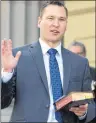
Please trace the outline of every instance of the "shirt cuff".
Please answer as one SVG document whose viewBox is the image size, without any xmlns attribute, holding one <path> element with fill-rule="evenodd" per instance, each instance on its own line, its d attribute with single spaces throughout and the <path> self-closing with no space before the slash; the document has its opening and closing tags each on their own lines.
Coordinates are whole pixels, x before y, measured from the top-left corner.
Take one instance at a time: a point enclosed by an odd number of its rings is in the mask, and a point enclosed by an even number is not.
<svg viewBox="0 0 96 123">
<path fill-rule="evenodd" d="M 14 68 L 12 72 L 4 72 L 4 68 L 2 68 L 1 73 L 1 78 L 4 83 L 7 83 L 12 77 L 14 72 Z"/>
<path fill-rule="evenodd" d="M 82 116 L 77 117 L 80 119 L 78 120 L 82 120 L 85 119 L 85 118 L 87 114 L 87 110 L 86 113 Z"/>
</svg>

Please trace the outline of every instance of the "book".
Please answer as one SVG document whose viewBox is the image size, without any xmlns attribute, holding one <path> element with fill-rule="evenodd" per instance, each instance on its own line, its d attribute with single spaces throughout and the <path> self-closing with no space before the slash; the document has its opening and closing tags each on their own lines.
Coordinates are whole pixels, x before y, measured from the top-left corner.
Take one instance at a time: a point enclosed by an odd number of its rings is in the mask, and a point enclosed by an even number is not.
<svg viewBox="0 0 96 123">
<path fill-rule="evenodd" d="M 68 95 L 64 96 L 63 96 L 60 98 L 55 102 L 54 101 L 54 105 L 56 110 L 57 111 L 63 108 L 68 109 L 70 109 L 72 107 L 77 107 L 84 104 L 89 103 L 90 103 L 91 100 L 95 98 L 94 95 L 93 91 L 91 92 L 70 92 Z"/>
</svg>

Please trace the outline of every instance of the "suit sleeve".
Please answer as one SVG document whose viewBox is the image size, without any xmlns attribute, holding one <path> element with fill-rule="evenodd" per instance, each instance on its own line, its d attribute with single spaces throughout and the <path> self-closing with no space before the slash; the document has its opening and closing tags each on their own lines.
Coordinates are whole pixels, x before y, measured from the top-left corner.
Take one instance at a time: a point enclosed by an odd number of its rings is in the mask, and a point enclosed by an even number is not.
<svg viewBox="0 0 96 123">
<path fill-rule="evenodd" d="M 87 59 L 86 62 L 86 63 L 84 71 L 84 75 L 83 79 L 82 90 L 85 91 L 91 91 L 92 89 L 91 88 L 92 78 L 90 72 L 89 63 Z"/>
<path fill-rule="evenodd" d="M 15 97 L 16 93 L 16 74 L 14 73 L 13 77 L 10 79 L 11 80 L 6 83 L 3 82 L 3 80 L 1 80 L 1 109 L 7 108 L 11 103 L 13 98 Z"/>
<path fill-rule="evenodd" d="M 90 72 L 88 60 L 86 63 L 84 75 L 83 80 L 83 86 L 82 87 L 83 91 L 91 91 L 92 90 L 91 87 L 92 80 Z M 85 122 L 89 122 L 90 121 L 95 117 L 96 117 L 96 106 L 94 100 L 93 100 L 88 104 L 88 108 Z"/>
</svg>

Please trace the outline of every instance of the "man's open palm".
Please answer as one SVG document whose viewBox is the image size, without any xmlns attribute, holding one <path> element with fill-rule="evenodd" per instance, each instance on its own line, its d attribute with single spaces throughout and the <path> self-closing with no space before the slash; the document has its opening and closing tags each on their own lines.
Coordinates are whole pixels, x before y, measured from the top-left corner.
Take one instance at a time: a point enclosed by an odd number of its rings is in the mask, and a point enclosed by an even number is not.
<svg viewBox="0 0 96 123">
<path fill-rule="evenodd" d="M 21 55 L 21 51 L 18 51 L 15 57 L 13 56 L 12 51 L 12 42 L 9 38 L 9 40 L 4 39 L 3 41 L 2 39 L 1 46 L 1 60 L 2 66 L 4 69 L 4 71 L 11 72 L 16 66 Z"/>
</svg>

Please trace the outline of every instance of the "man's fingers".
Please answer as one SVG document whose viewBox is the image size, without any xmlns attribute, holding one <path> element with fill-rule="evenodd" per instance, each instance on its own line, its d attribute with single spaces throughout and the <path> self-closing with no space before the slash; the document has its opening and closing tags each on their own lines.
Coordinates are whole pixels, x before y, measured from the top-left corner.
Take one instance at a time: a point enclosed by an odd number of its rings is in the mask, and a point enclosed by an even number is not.
<svg viewBox="0 0 96 123">
<path fill-rule="evenodd" d="M 75 109 L 70 111 L 73 111 L 71 112 L 77 113 L 81 113 L 87 111 L 83 109 Z"/>
<path fill-rule="evenodd" d="M 75 107 L 77 108 L 74 107 L 73 109 L 73 107 L 69 110 L 73 111 L 84 110 L 87 108 L 83 107 L 77 107 L 79 108 Z"/>
<path fill-rule="evenodd" d="M 10 38 L 7 42 L 7 50 L 9 54 L 12 54 L 12 42 Z"/>
<path fill-rule="evenodd" d="M 1 43 L 1 53 L 4 53 L 4 40 L 2 40 Z"/>
<path fill-rule="evenodd" d="M 4 40 L 2 40 L 1 43 L 1 47 L 4 46 Z"/>
<path fill-rule="evenodd" d="M 75 109 L 71 109 L 69 110 L 73 112 L 78 116 L 83 116 L 86 112 L 86 110 L 78 108 L 73 108 Z"/>
<path fill-rule="evenodd" d="M 12 43 L 11 39 L 8 40 L 4 39 L 3 41 L 2 39 L 1 46 L 1 52 L 4 53 L 12 53 Z"/>
<path fill-rule="evenodd" d="M 86 105 L 82 105 L 78 107 L 73 107 L 70 109 L 68 110 L 73 112 L 78 116 L 83 116 L 86 112 L 88 108 L 88 104 L 84 104 Z"/>
<path fill-rule="evenodd" d="M 86 110 L 88 108 L 88 104 L 83 104 L 85 105 L 81 105 L 77 107 L 71 107 L 70 111 L 72 111 L 77 110 L 75 111 L 82 110 Z"/>
<path fill-rule="evenodd" d="M 9 49 L 12 48 L 12 40 L 10 38 L 7 42 L 7 46 Z"/>
<path fill-rule="evenodd" d="M 1 46 L 1 52 L 4 52 L 6 48 L 6 39 L 4 39 L 3 41 L 2 39 Z"/>
<path fill-rule="evenodd" d="M 83 112 L 74 112 L 75 115 L 80 116 L 84 116 L 85 112 L 81 113 Z"/>
<path fill-rule="evenodd" d="M 21 51 L 18 51 L 15 57 L 15 61 L 16 59 L 17 63 L 21 55 Z"/>
<path fill-rule="evenodd" d="M 83 108 L 87 108 L 88 106 L 88 104 L 84 104 L 86 105 L 80 105 L 79 107 L 83 109 Z"/>
<path fill-rule="evenodd" d="M 8 39 L 4 38 L 4 51 L 7 51 L 7 40 Z"/>
</svg>

